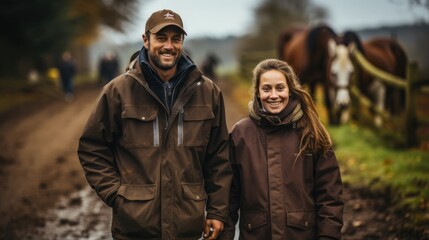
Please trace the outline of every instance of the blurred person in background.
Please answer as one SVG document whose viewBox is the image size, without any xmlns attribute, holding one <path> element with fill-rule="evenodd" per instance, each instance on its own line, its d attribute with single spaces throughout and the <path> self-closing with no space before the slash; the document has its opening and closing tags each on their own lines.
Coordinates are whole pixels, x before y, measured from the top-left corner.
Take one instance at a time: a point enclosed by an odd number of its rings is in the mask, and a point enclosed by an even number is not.
<svg viewBox="0 0 429 240">
<path fill-rule="evenodd" d="M 228 203 L 232 172 L 229 160 L 229 145 L 223 96 L 220 90 L 211 80 L 204 76 L 191 59 L 182 51 L 185 33 L 181 17 L 173 11 L 164 9 L 153 13 L 147 21 L 143 37 L 143 47 L 131 64 L 127 72 L 117 77 L 104 86 L 79 141 L 78 153 L 80 161 L 90 185 L 104 202 L 113 209 L 112 232 L 113 239 L 199 239 L 203 234 L 206 239 L 216 239 L 223 228 L 228 216 Z"/>
<path fill-rule="evenodd" d="M 207 76 L 215 81 L 217 81 L 216 68 L 220 62 L 220 61 L 216 54 L 212 53 L 208 53 L 202 65 L 202 72 Z"/>
<path fill-rule="evenodd" d="M 117 56 L 117 55 L 110 51 L 106 52 L 100 60 L 99 65 L 99 75 L 101 84 L 104 85 L 106 84 L 114 78 L 119 74 L 119 62 Z"/>
<path fill-rule="evenodd" d="M 230 217 L 221 238 L 234 240 L 235 226 L 240 215 L 240 239 L 294 239 L 298 240 L 329 239 L 339 239 L 343 221 L 342 181 L 340 171 L 328 132 L 319 120 L 315 105 L 311 97 L 301 86 L 292 68 L 285 62 L 273 58 L 258 63 L 253 72 L 253 99 L 249 104 L 249 117 L 241 120 L 235 124 L 230 134 L 231 142 L 230 160 L 233 168 L 233 179 L 230 195 Z"/>
<path fill-rule="evenodd" d="M 65 100 L 69 102 L 73 101 L 74 97 L 73 81 L 76 73 L 76 66 L 71 54 L 69 51 L 65 51 L 62 55 L 60 60 L 57 66 L 59 73 L 60 77 Z"/>
</svg>

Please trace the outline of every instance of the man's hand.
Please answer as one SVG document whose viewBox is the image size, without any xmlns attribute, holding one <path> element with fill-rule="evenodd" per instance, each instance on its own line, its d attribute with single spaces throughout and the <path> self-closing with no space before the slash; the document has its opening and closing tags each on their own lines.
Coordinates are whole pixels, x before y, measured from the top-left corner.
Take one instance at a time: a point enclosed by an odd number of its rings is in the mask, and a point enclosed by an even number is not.
<svg viewBox="0 0 429 240">
<path fill-rule="evenodd" d="M 216 239 L 223 230 L 224 228 L 224 223 L 218 220 L 212 219 L 206 219 L 204 233 L 204 239 Z"/>
</svg>

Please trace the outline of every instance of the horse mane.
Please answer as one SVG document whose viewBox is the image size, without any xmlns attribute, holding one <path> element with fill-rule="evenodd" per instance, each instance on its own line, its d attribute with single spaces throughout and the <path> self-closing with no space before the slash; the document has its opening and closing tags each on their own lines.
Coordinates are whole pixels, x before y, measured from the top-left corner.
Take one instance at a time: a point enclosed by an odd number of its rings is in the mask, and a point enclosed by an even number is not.
<svg viewBox="0 0 429 240">
<path fill-rule="evenodd" d="M 307 70 L 312 71 L 312 72 L 325 75 L 327 70 L 327 66 L 326 65 L 328 61 L 329 54 L 328 49 L 328 40 L 333 39 L 337 42 L 337 36 L 335 32 L 329 27 L 325 25 L 320 25 L 310 29 L 307 36 L 306 45 L 309 60 Z"/>
<path fill-rule="evenodd" d="M 283 59 L 285 58 L 283 49 L 285 44 L 290 41 L 292 37 L 294 34 L 303 30 L 305 30 L 305 27 L 296 25 L 295 27 L 295 25 L 288 28 L 279 35 L 277 50 L 278 52 L 278 59 Z"/>
<path fill-rule="evenodd" d="M 277 50 L 278 52 L 278 58 L 280 59 L 284 59 L 285 56 L 284 55 L 283 48 L 284 44 L 288 42 L 291 38 L 293 34 L 289 32 L 282 32 L 279 37 Z"/>
<path fill-rule="evenodd" d="M 349 46 L 350 43 L 354 43 L 357 49 L 364 55 L 365 55 L 365 51 L 363 47 L 362 43 L 359 36 L 358 36 L 356 32 L 348 30 L 344 32 L 341 39 L 341 43 L 345 45 L 345 46 Z"/>
<path fill-rule="evenodd" d="M 329 27 L 325 25 L 320 25 L 311 29 L 308 34 L 307 41 L 307 47 L 310 53 L 314 52 L 318 47 L 317 44 L 317 42 L 320 38 L 322 33 L 323 34 L 327 34 L 335 38 L 336 38 L 336 33 Z"/>
</svg>

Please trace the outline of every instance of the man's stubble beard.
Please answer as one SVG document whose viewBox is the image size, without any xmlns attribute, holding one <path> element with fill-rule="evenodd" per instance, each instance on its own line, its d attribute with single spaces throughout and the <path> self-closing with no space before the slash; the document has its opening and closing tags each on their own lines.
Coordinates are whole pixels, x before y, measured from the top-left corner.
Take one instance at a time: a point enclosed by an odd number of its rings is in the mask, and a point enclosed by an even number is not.
<svg viewBox="0 0 429 240">
<path fill-rule="evenodd" d="M 150 42 L 149 40 L 148 47 L 148 53 L 150 61 L 158 68 L 164 70 L 169 70 L 176 66 L 178 61 L 180 58 L 182 54 L 181 51 L 177 51 L 177 53 L 176 57 L 172 63 L 170 64 L 163 64 L 160 59 L 160 56 L 157 54 L 151 51 L 150 50 Z"/>
</svg>

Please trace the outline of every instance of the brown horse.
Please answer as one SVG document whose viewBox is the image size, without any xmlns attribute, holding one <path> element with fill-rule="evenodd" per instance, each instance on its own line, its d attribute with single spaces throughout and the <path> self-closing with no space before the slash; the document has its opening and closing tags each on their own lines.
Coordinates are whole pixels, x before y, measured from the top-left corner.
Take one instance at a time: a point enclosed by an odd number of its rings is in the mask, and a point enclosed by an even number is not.
<svg viewBox="0 0 429 240">
<path fill-rule="evenodd" d="M 363 42 L 361 42 L 357 34 L 348 30 L 342 35 L 340 44 L 330 43 L 330 48 L 331 56 L 335 56 L 335 54 L 341 46 L 348 46 L 352 43 L 361 51 L 367 60 L 379 69 L 405 79 L 407 62 L 407 56 L 404 50 L 396 40 L 390 38 L 380 37 L 373 38 Z M 392 115 L 398 115 L 404 110 L 405 96 L 405 90 L 390 86 L 362 71 L 363 70 L 359 68 L 355 70 L 359 75 L 358 87 L 362 93 L 372 100 L 376 107 L 386 111 Z M 341 82 L 338 76 L 342 75 L 346 82 L 349 82 L 351 72 L 340 68 L 336 68 L 330 65 L 330 73 L 331 82 Z M 377 115 L 375 120 L 377 125 L 381 125 L 381 118 Z M 344 89 L 348 92 L 348 87 Z M 343 84 L 348 86 L 348 83 Z"/>
<path fill-rule="evenodd" d="M 278 50 L 279 59 L 286 61 L 294 68 L 302 84 L 308 85 L 310 93 L 315 98 L 315 88 L 318 83 L 323 84 L 324 94 L 324 101 L 329 113 L 329 121 L 332 125 L 336 123 L 335 116 L 331 110 L 333 103 L 332 99 L 329 95 L 329 91 L 332 87 L 328 79 L 330 55 L 329 54 L 328 43 L 331 38 L 336 42 L 337 35 L 329 26 L 319 26 L 318 27 L 310 28 L 294 27 L 285 31 L 280 35 Z"/>
<path fill-rule="evenodd" d="M 338 36 L 329 26 L 320 26 L 309 29 L 295 27 L 284 32 L 281 36 L 279 42 L 279 58 L 289 63 L 296 71 L 302 84 L 308 84 L 310 92 L 314 98 L 316 84 L 322 84 L 324 92 L 324 100 L 328 113 L 330 124 L 337 124 L 343 121 L 350 103 L 350 95 L 349 90 L 352 73 L 358 71 L 360 78 L 358 84 L 359 89 L 375 103 L 376 107 L 387 111 L 394 115 L 399 113 L 404 107 L 404 91 L 386 85 L 382 82 L 364 73 L 359 69 L 354 69 L 348 47 L 352 42 L 374 66 L 382 70 L 397 76 L 404 78 L 406 70 L 407 57 L 405 52 L 397 41 L 387 38 L 375 38 L 362 43 L 356 33 L 349 31 L 345 32 L 342 36 Z"/>
</svg>

